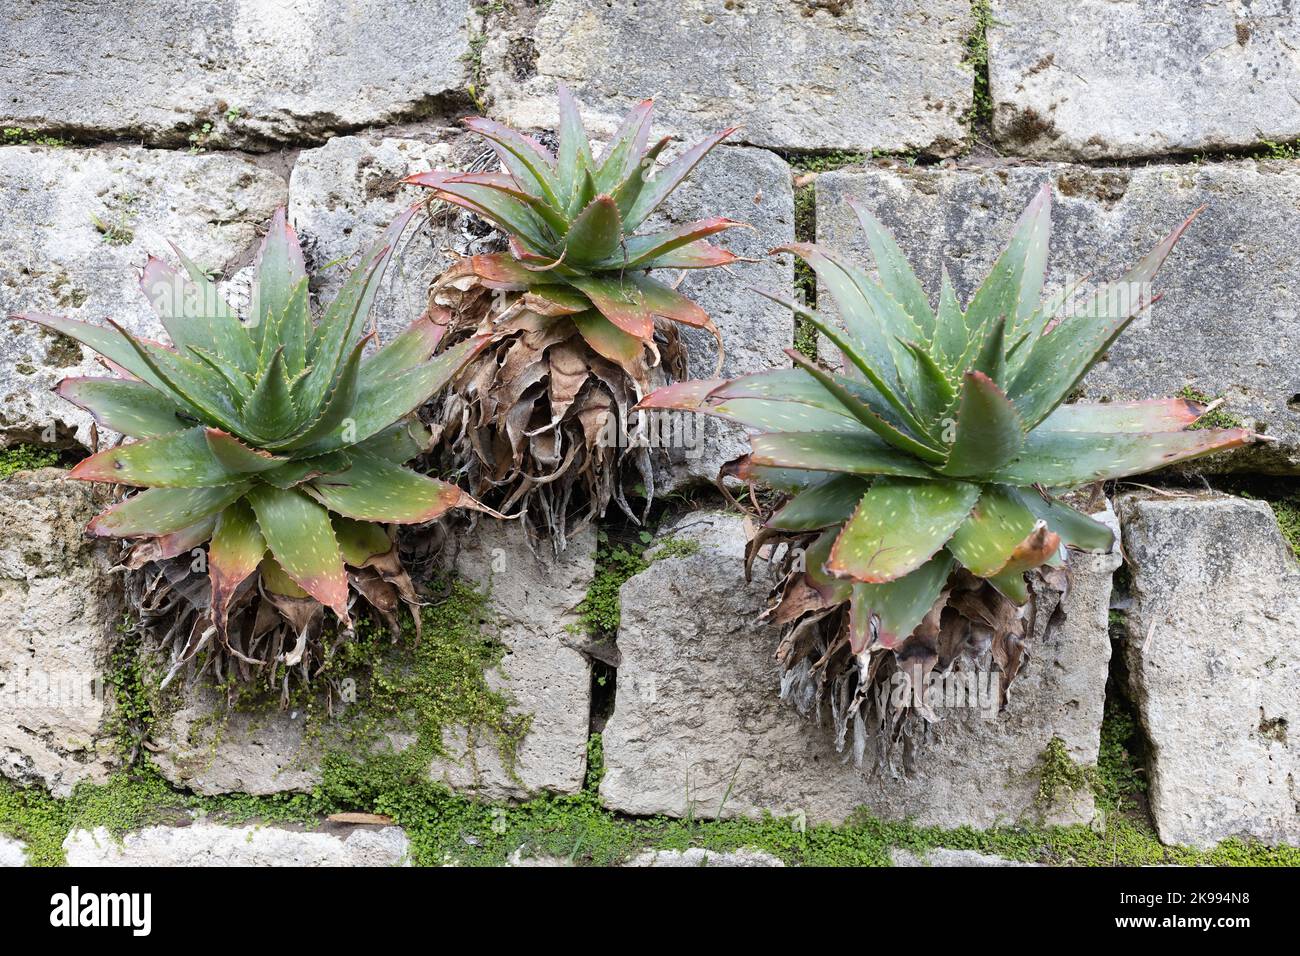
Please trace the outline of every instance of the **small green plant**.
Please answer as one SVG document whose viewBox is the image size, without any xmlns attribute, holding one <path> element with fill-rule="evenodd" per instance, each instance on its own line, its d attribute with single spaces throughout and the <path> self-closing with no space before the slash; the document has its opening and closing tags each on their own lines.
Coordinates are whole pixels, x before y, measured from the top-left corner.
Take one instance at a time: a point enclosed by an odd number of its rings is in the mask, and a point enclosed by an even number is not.
<svg viewBox="0 0 1300 956">
<path fill-rule="evenodd" d="M 212 601 L 202 609 L 216 630 L 218 647 L 229 649 L 229 619 L 254 627 L 248 609 L 263 606 L 285 622 L 297 644 L 319 629 L 323 605 L 349 624 L 349 586 L 390 618 L 401 600 L 414 607 L 415 594 L 384 525 L 430 521 L 451 507 L 476 506 L 460 489 L 401 467 L 427 447 L 431 433 L 410 415 L 449 380 L 487 340 L 476 336 L 433 358 L 443 327 L 424 317 L 371 357 L 362 357 L 371 338 L 364 326 L 379 281 L 397 240 L 416 212 L 415 206 L 400 216 L 367 253 L 317 320 L 311 316 L 303 255 L 282 210 L 276 214 L 258 256 L 250 319 L 243 323 L 202 271 L 179 251 L 187 276 L 154 257 L 145 266 L 140 283 L 172 341 L 169 346 L 136 337 L 114 322 L 105 327 L 41 314 L 17 316 L 76 339 L 100 353 L 132 378 L 68 378 L 58 385 L 59 395 L 90 412 L 99 424 L 136 439 L 85 459 L 69 477 L 143 489 L 92 520 L 89 533 L 131 540 L 127 565 L 178 558 L 209 574 Z M 250 660 L 248 643 L 240 641 L 239 659 Z M 200 642 L 190 640 L 186 654 L 192 657 Z M 260 588 L 242 586 L 256 574 Z"/>
<path fill-rule="evenodd" d="M 1177 392 L 1178 397 L 1204 406 L 1206 410 L 1197 421 L 1190 426 L 1191 430 L 1202 429 L 1241 428 L 1244 424 L 1242 420 L 1226 411 L 1220 398 L 1208 395 L 1188 384 Z"/>
<path fill-rule="evenodd" d="M 982 126 L 987 126 L 992 120 L 993 104 L 990 90 L 989 69 L 988 30 L 994 24 L 990 0 L 972 0 L 971 4 L 974 26 L 966 41 L 963 65 L 971 69 L 973 76 L 973 96 L 972 105 L 966 117 L 967 126 L 973 131 Z"/>
<path fill-rule="evenodd" d="M 7 479 L 17 472 L 59 465 L 60 453 L 56 450 L 45 447 L 26 444 L 18 444 L 0 451 L 0 480 Z"/>
</svg>

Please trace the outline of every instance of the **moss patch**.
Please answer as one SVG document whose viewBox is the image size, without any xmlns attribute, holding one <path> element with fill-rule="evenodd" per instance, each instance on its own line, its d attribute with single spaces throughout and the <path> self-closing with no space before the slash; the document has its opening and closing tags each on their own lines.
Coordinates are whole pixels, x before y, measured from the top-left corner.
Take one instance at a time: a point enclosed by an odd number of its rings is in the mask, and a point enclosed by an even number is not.
<svg viewBox="0 0 1300 956">
<path fill-rule="evenodd" d="M 60 454 L 57 450 L 29 444 L 19 444 L 0 451 L 0 480 L 7 479 L 17 472 L 53 466 L 60 462 Z"/>
<path fill-rule="evenodd" d="M 963 120 L 973 135 L 991 126 L 993 107 L 990 90 L 989 69 L 989 57 L 987 33 L 993 22 L 991 0 L 972 0 L 971 6 L 974 26 L 966 41 L 962 64 L 973 72 L 973 95 L 972 104 Z"/>
<path fill-rule="evenodd" d="M 1229 413 L 1223 404 L 1199 418 L 1190 428 L 1194 430 L 1201 429 L 1245 427 L 1243 421 L 1236 416 Z M 1202 404 L 1209 404 L 1218 400 L 1219 396 L 1211 396 L 1195 388 L 1189 384 L 1178 391 L 1177 395 L 1182 398 Z"/>
</svg>

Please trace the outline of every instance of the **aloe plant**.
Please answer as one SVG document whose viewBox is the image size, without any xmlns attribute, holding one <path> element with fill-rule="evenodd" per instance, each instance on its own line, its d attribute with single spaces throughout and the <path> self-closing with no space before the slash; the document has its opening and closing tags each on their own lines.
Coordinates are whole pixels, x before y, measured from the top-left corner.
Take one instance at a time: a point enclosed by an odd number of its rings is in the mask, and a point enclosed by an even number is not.
<svg viewBox="0 0 1300 956">
<path fill-rule="evenodd" d="M 492 120 L 472 116 L 464 124 L 488 142 L 503 168 L 498 172 L 429 171 L 404 180 L 433 189 L 433 196 L 492 221 L 507 237 L 509 251 L 465 256 L 432 283 L 431 310 L 450 310 L 451 342 L 466 334 L 491 334 L 494 343 L 467 373 L 443 421 L 445 437 L 455 450 L 451 468 L 469 476 L 471 490 L 503 508 L 519 506 L 529 527 L 543 528 L 562 545 L 569 508 L 586 508 L 586 517 L 602 514 L 611 496 L 627 509 L 617 472 L 626 450 L 606 444 L 612 420 L 626 427 L 620 418 L 670 370 L 683 375 L 686 358 L 675 328 L 679 325 L 705 330 L 718 339 L 718 331 L 703 308 L 673 287 L 677 271 L 727 266 L 739 257 L 710 243 L 707 238 L 741 224 L 716 216 L 655 231 L 643 230 L 648 218 L 732 129 L 725 129 L 688 148 L 660 169 L 655 166 L 671 141 L 667 136 L 648 146 L 653 102 L 638 103 L 600 155 L 593 150 L 574 99 L 560 86 L 557 150 Z M 654 481 L 645 448 L 631 448 L 649 499 Z"/>
<path fill-rule="evenodd" d="M 1072 315 L 1057 319 L 1067 294 L 1042 299 L 1050 225 L 1050 186 L 1044 186 L 1023 214 L 1009 243 L 963 310 L 945 271 L 935 308 L 893 238 L 868 210 L 853 204 L 875 260 L 876 277 L 831 249 L 803 242 L 782 248 L 806 260 L 835 304 L 839 320 L 772 295 L 803 316 L 844 356 L 843 372 L 833 372 L 789 349 L 794 367 L 721 380 L 680 383 L 654 392 L 640 408 L 692 410 L 736 421 L 750 429 L 752 451 L 733 470 L 788 494 L 767 518 L 763 537 L 801 535 L 807 549 L 784 583 L 775 618 L 790 627 L 781 655 L 824 688 L 834 685 L 835 667 L 813 666 L 812 648 L 842 655 L 841 675 L 864 689 L 887 655 L 918 684 L 987 636 L 1006 688 L 1023 659 L 1027 571 L 1060 565 L 1067 548 L 1104 551 L 1113 543 L 1110 529 L 1060 500 L 1067 489 L 1150 470 L 1254 440 L 1246 429 L 1187 430 L 1205 408 L 1186 399 L 1076 404 L 1068 399 L 1134 317 L 1151 304 L 1150 282 L 1195 213 L 1119 281 L 1101 289 Z"/>
<path fill-rule="evenodd" d="M 170 345 L 134 336 L 113 320 L 101 327 L 50 315 L 16 315 L 71 337 L 97 351 L 114 377 L 69 378 L 60 383 L 57 394 L 88 411 L 98 424 L 133 439 L 91 456 L 72 469 L 70 478 L 141 488 L 91 520 L 89 533 L 130 540 L 129 566 L 189 556 L 205 544 L 209 593 L 202 597 L 208 612 L 179 657 L 189 660 L 213 627 L 221 646 L 246 662 L 254 660 L 252 642 L 274 631 L 264 615 L 278 609 L 299 646 L 327 606 L 345 626 L 350 624 L 349 583 L 386 615 L 415 597 L 385 525 L 427 522 L 451 508 L 477 505 L 460 489 L 402 467 L 430 444 L 430 432 L 411 415 L 486 343 L 480 336 L 434 356 L 444 328 L 425 316 L 368 356 L 367 316 L 396 241 L 419 207 L 402 214 L 360 259 L 331 303 L 313 319 L 303 253 L 282 209 L 275 214 L 257 258 L 248 318 L 242 321 L 198 266 L 176 249 L 183 273 L 157 258 L 148 259 L 139 284 L 159 316 Z M 248 608 L 244 632 L 232 646 L 229 623 L 234 607 Z"/>
</svg>

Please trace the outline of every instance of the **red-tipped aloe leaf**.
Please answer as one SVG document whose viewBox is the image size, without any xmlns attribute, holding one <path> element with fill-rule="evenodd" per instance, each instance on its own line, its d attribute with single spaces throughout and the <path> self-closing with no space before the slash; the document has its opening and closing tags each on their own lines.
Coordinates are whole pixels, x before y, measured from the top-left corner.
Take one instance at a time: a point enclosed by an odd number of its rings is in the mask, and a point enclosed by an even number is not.
<svg viewBox="0 0 1300 956">
<path fill-rule="evenodd" d="M 200 488 L 157 488 L 146 490 L 119 503 L 92 519 L 87 528 L 88 532 L 100 536 L 127 537 L 154 537 L 173 533 L 189 527 L 218 512 L 243 496 L 250 486 L 246 481 L 235 485 Z"/>
<path fill-rule="evenodd" d="M 1204 412 L 1206 405 L 1179 397 L 1138 402 L 1082 403 L 1061 405 L 1037 426 L 1036 432 L 1156 432 L 1179 431 L 1194 423 Z"/>
<path fill-rule="evenodd" d="M 224 636 L 230 601 L 240 584 L 257 569 L 267 549 L 266 543 L 250 506 L 246 501 L 240 500 L 224 510 L 218 518 L 208 553 L 208 564 L 213 620 Z"/>
<path fill-rule="evenodd" d="M 522 134 L 500 123 L 480 117 L 470 117 L 461 121 L 470 129 L 488 139 L 504 165 L 524 188 L 538 195 L 558 210 L 563 206 L 559 193 L 560 187 L 554 166 L 555 159 L 544 146 L 531 137 Z"/>
<path fill-rule="evenodd" d="M 964 482 L 899 479 L 879 479 L 866 493 L 836 540 L 827 568 L 834 575 L 859 582 L 878 583 L 895 580 L 916 570 L 932 558 L 966 519 L 980 495 L 980 486 Z"/>
<path fill-rule="evenodd" d="M 1002 570 L 996 574 L 988 576 L 987 580 L 1002 594 L 1019 605 L 1025 604 L 1029 596 L 1024 574 L 1047 563 L 1060 549 L 1060 537 L 1041 524 L 1019 544 Z"/>
<path fill-rule="evenodd" d="M 304 259 L 293 227 L 287 223 L 284 207 L 280 207 L 274 214 L 255 261 L 255 276 L 250 307 L 251 325 L 248 330 L 253 343 L 260 347 L 267 326 L 287 309 L 294 288 L 306 275 Z"/>
<path fill-rule="evenodd" d="M 1110 527 L 1083 514 L 1055 499 L 1046 498 L 1034 489 L 1015 489 L 1025 506 L 1068 546 L 1088 551 L 1099 552 L 1109 551 L 1114 543 L 1114 533 Z"/>
<path fill-rule="evenodd" d="M 259 484 L 248 493 L 248 500 L 256 516 L 258 525 L 275 560 L 290 578 L 320 603 L 332 609 L 343 622 L 348 622 L 347 601 L 347 577 L 327 510 L 311 498 L 297 490 L 285 490 Z"/>
<path fill-rule="evenodd" d="M 1245 429 L 1217 429 L 1211 430 L 1152 433 L 1132 433 L 1031 432 L 1020 454 L 991 475 L 992 479 L 1022 486 L 1036 484 L 1062 488 L 1143 473 L 1213 452 L 1240 446 L 1253 441 L 1254 433 Z"/>
<path fill-rule="evenodd" d="M 941 551 L 916 570 L 898 579 L 882 583 L 857 583 L 853 584 L 850 613 L 853 620 L 851 651 L 861 653 L 867 646 L 869 620 L 875 616 L 877 623 L 876 645 L 885 648 L 893 648 L 912 633 L 939 600 L 954 564 L 950 555 Z"/>
<path fill-rule="evenodd" d="M 731 127 L 715 133 L 685 151 L 658 172 L 646 183 L 625 219 L 625 230 L 632 231 L 638 227 L 690 173 L 707 154 L 724 139 L 736 131 L 739 127 Z"/>
<path fill-rule="evenodd" d="M 625 277 L 577 276 L 570 279 L 572 283 L 591 299 L 592 303 L 601 314 L 626 334 L 643 341 L 649 340 L 654 330 L 654 314 L 645 303 L 639 289 Z"/>
<path fill-rule="evenodd" d="M 597 311 L 589 309 L 572 315 L 571 319 L 582 337 L 599 355 L 622 366 L 626 367 L 637 360 L 646 344 L 640 339 L 628 334 L 616 326 Z"/>
<path fill-rule="evenodd" d="M 589 141 L 576 103 L 566 85 L 560 83 L 557 91 L 560 119 L 558 131 L 557 170 L 561 191 L 561 197 L 571 210 L 576 205 L 580 191 L 580 179 L 585 174 L 589 176 L 594 164 Z"/>
<path fill-rule="evenodd" d="M 610 259 L 601 264 L 601 268 L 649 268 L 652 261 L 669 255 L 675 251 L 691 245 L 705 237 L 744 224 L 722 217 L 714 217 L 681 225 L 657 233 L 628 237 Z M 706 244 L 703 248 L 714 249 Z"/>
<path fill-rule="evenodd" d="M 81 480 L 119 483 L 127 485 L 164 488 L 198 488 L 236 484 L 245 480 L 245 475 L 226 466 L 214 454 L 208 443 L 204 427 L 200 426 L 165 435 L 121 445 L 99 453 L 81 461 L 69 472 L 69 477 Z"/>
<path fill-rule="evenodd" d="M 461 504 L 465 496 L 458 487 L 416 473 L 392 462 L 362 453 L 354 453 L 352 467 L 346 471 L 314 480 L 306 490 L 332 511 L 354 519 L 406 524 L 426 522 Z"/>
<path fill-rule="evenodd" d="M 228 471 L 236 473 L 257 473 L 269 471 L 285 463 L 288 459 L 276 456 L 264 450 L 247 445 L 229 434 L 209 427 L 206 431 L 206 442 L 214 458 Z"/>
</svg>

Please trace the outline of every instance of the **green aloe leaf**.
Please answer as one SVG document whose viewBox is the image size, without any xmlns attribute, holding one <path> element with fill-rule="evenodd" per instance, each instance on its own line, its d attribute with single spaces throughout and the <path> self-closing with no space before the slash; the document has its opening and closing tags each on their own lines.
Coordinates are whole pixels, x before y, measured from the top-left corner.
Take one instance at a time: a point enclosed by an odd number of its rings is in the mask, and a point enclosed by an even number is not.
<svg viewBox="0 0 1300 956">
<path fill-rule="evenodd" d="M 287 490 L 313 478 L 338 473 L 351 467 L 351 457 L 347 452 L 334 451 L 309 457 L 295 459 L 259 475 L 260 479 L 278 488 Z"/>
<path fill-rule="evenodd" d="M 273 442 L 289 433 L 301 416 L 291 394 L 287 371 L 285 367 L 283 347 L 278 347 L 275 351 L 244 407 L 242 418 L 246 429 L 264 442 Z"/>
<path fill-rule="evenodd" d="M 112 482 L 128 485 L 164 488 L 201 488 L 242 483 L 246 476 L 225 466 L 213 453 L 207 441 L 205 427 L 200 426 L 158 437 L 124 444 L 89 457 L 78 464 L 68 475 L 73 479 Z"/>
<path fill-rule="evenodd" d="M 275 213 L 255 261 L 255 279 L 250 307 L 250 323 L 248 333 L 254 345 L 261 349 L 266 331 L 288 308 L 294 288 L 306 275 L 303 256 L 293 227 L 287 223 L 285 210 L 282 206 Z"/>
<path fill-rule="evenodd" d="M 1016 490 L 1000 485 L 990 484 L 983 487 L 980 497 L 969 517 L 957 530 L 947 545 L 948 550 L 972 573 L 980 577 L 987 577 L 998 572 L 1007 564 L 1016 548 L 1033 530 L 1038 519 L 1026 506 Z"/>
<path fill-rule="evenodd" d="M 161 321 L 176 349 L 200 348 L 210 353 L 228 356 L 245 371 L 256 363 L 250 337 L 236 315 L 206 280 L 202 286 L 186 280 L 181 274 L 160 259 L 150 257 L 141 273 L 140 287 Z"/>
<path fill-rule="evenodd" d="M 307 490 L 332 511 L 354 519 L 392 523 L 420 523 L 432 520 L 465 500 L 464 494 L 455 486 L 416 473 L 385 459 L 354 452 L 352 467 L 341 473 L 314 480 Z"/>
<path fill-rule="evenodd" d="M 185 429 L 188 424 L 179 417 L 184 413 L 156 389 L 146 383 L 114 378 L 79 378 L 63 379 L 57 388 L 58 395 L 89 412 L 99 425 L 130 437 L 143 438 L 157 437 Z"/>
<path fill-rule="evenodd" d="M 882 478 L 873 483 L 835 541 L 827 567 L 832 574 L 859 582 L 878 583 L 895 580 L 920 568 L 942 548 L 971 512 L 980 494 L 980 486 L 964 482 Z"/>
<path fill-rule="evenodd" d="M 194 289 L 197 302 L 195 313 L 219 326 L 213 333 L 213 351 L 236 363 L 246 374 L 256 370 L 257 351 L 248 330 L 240 320 L 237 312 L 220 293 L 206 272 L 173 243 L 168 243 L 185 270 Z"/>
<path fill-rule="evenodd" d="M 735 221 L 721 217 L 714 217 L 685 224 L 652 234 L 628 237 L 609 259 L 598 264 L 598 268 L 612 269 L 631 268 L 648 268 L 651 262 L 692 244 L 705 237 L 743 225 Z"/>
<path fill-rule="evenodd" d="M 144 361 L 126 333 L 118 326 L 102 327 L 57 316 L 35 313 L 26 313 L 10 316 L 14 320 L 31 322 L 67 336 L 89 347 L 130 374 L 147 383 L 179 407 L 189 410 L 190 406 L 178 396 L 174 396 L 173 390 L 162 377 L 156 374 L 152 366 Z"/>
<path fill-rule="evenodd" d="M 1081 403 L 1061 405 L 1037 426 L 1037 432 L 1160 432 L 1181 430 L 1194 423 L 1205 411 L 1205 405 L 1182 398 L 1172 398 L 1137 402 Z"/>
<path fill-rule="evenodd" d="M 902 306 L 919 330 L 925 342 L 931 342 L 934 336 L 936 320 L 920 282 L 891 234 L 865 206 L 850 198 L 848 203 L 855 213 L 867 238 L 882 286 L 887 293 Z"/>
<path fill-rule="evenodd" d="M 348 584 L 340 551 L 327 510 L 311 498 L 297 490 L 283 490 L 263 484 L 250 489 L 248 500 L 257 518 L 257 523 L 276 562 L 295 583 L 323 605 L 329 606 L 343 622 L 349 623 L 347 604 Z"/>
<path fill-rule="evenodd" d="M 541 198 L 558 211 L 563 210 L 564 204 L 561 198 L 562 187 L 554 165 L 554 159 L 539 142 L 504 125 L 481 117 L 471 117 L 462 121 L 466 127 L 488 139 L 505 167 L 525 189 Z"/>
<path fill-rule="evenodd" d="M 411 418 L 394 424 L 355 446 L 359 451 L 400 464 L 404 464 L 429 449 L 433 439 L 431 430 L 417 419 Z"/>
<path fill-rule="evenodd" d="M 966 320 L 969 328 L 977 335 L 998 319 L 1006 319 L 1010 328 L 1020 330 L 1037 309 L 1042 292 L 1050 228 L 1051 184 L 1044 184 L 1019 219 L 1008 244 L 995 263 L 989 275 L 973 295 L 966 311 Z"/>
<path fill-rule="evenodd" d="M 229 472 L 249 474 L 269 471 L 285 463 L 287 459 L 275 456 L 268 451 L 245 444 L 229 434 L 209 427 L 206 431 L 206 442 L 213 457 Z"/>
<path fill-rule="evenodd" d="M 653 101 L 646 98 L 635 105 L 625 118 L 616 133 L 593 166 L 597 188 L 602 191 L 609 191 L 627 179 L 637 171 L 638 160 L 644 154 L 649 132 Z"/>
<path fill-rule="evenodd" d="M 568 280 L 588 297 L 599 312 L 625 334 L 642 341 L 650 340 L 654 330 L 654 314 L 647 305 L 638 287 L 630 281 L 628 276 L 576 276 Z"/>
<path fill-rule="evenodd" d="M 596 353 L 609 360 L 625 366 L 637 360 L 646 344 L 639 338 L 628 334 L 608 320 L 596 310 L 589 309 L 575 314 L 570 317 L 582 337 Z"/>
<path fill-rule="evenodd" d="M 781 530 L 796 532 L 816 530 L 847 521 L 870 486 L 870 479 L 854 475 L 838 475 L 830 479 L 801 492 L 780 508 L 766 523 L 769 527 Z"/>
<path fill-rule="evenodd" d="M 938 470 L 947 475 L 957 477 L 984 475 L 1004 465 L 1018 454 L 1025 442 L 1022 427 L 1013 405 L 1003 392 L 986 376 L 979 372 L 969 372 L 963 378 L 963 385 L 953 425 L 954 437 L 946 463 Z"/>
<path fill-rule="evenodd" d="M 1023 504 L 1067 545 L 1083 550 L 1097 552 L 1108 552 L 1114 544 L 1114 535 L 1110 527 L 1079 512 L 1058 500 L 1046 498 L 1035 489 L 1016 489 Z"/>
<path fill-rule="evenodd" d="M 230 602 L 240 584 L 258 568 L 268 547 L 247 501 L 241 499 L 222 511 L 217 521 L 208 552 L 208 564 L 213 618 L 221 632 L 225 632 Z"/>
<path fill-rule="evenodd" d="M 708 153 L 724 139 L 736 131 L 739 127 L 731 127 L 713 134 L 687 150 L 658 172 L 646 183 L 625 219 L 624 228 L 630 232 L 641 225 L 645 220 L 690 173 Z"/>
<path fill-rule="evenodd" d="M 392 550 L 393 543 L 384 527 L 372 522 L 358 521 L 335 515 L 332 519 L 334 530 L 345 564 L 352 567 L 361 567 L 373 557 L 385 554 Z"/>
<path fill-rule="evenodd" d="M 916 458 L 901 452 L 870 435 L 827 432 L 760 433 L 751 439 L 751 459 L 754 464 L 769 467 L 849 473 L 853 474 L 933 477 L 934 473 Z"/>
<path fill-rule="evenodd" d="M 936 329 L 933 342 L 937 358 L 950 368 L 962 371 L 958 366 L 960 358 L 965 352 L 968 344 L 969 338 L 965 315 L 958 301 L 955 290 L 946 266 L 942 268 L 940 297 L 936 314 Z"/>
<path fill-rule="evenodd" d="M 867 645 L 869 620 L 874 616 L 878 622 L 877 645 L 884 648 L 893 648 L 914 631 L 940 598 L 954 565 L 951 555 L 941 551 L 916 570 L 892 581 L 881 583 L 853 583 L 851 600 L 852 650 L 859 654 Z"/>
<path fill-rule="evenodd" d="M 215 514 L 243 496 L 250 486 L 247 482 L 232 485 L 201 488 L 152 488 L 124 500 L 92 519 L 87 528 L 89 533 L 101 536 L 128 537 L 153 537 L 174 533 L 190 527 Z"/>
<path fill-rule="evenodd" d="M 612 256 L 622 242 L 623 230 L 617 205 L 610 196 L 601 194 L 597 196 L 573 221 L 566 234 L 563 258 L 566 265 L 577 268 L 595 265 Z"/>
<path fill-rule="evenodd" d="M 579 207 L 580 180 L 583 174 L 589 175 L 594 163 L 587 134 L 579 111 L 567 86 L 559 83 L 557 91 L 560 117 L 558 140 L 557 170 L 561 188 L 560 195 L 569 211 Z"/>
<path fill-rule="evenodd" d="M 1031 432 L 1017 458 L 992 472 L 991 479 L 1021 486 L 1036 484 L 1064 488 L 1143 473 L 1213 452 L 1243 445 L 1253 440 L 1253 433 L 1245 429 L 1206 430 L 1154 433 L 1131 433 Z"/>
</svg>

